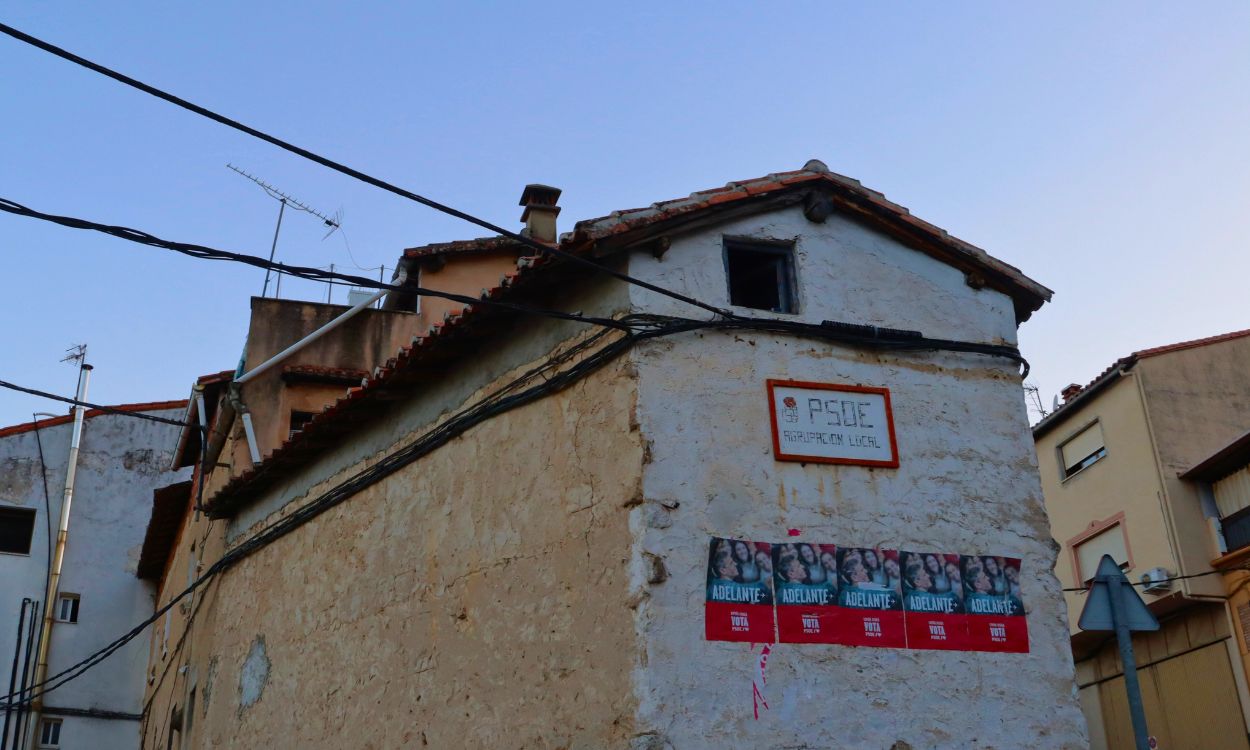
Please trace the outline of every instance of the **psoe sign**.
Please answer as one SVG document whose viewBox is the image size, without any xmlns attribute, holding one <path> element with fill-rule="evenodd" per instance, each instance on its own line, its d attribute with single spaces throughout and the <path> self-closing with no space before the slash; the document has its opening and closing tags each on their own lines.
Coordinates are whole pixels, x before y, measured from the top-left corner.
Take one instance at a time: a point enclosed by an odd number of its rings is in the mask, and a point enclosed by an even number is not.
<svg viewBox="0 0 1250 750">
<path fill-rule="evenodd" d="M 899 462 L 889 392 L 884 388 L 769 379 L 767 383 L 775 459 L 782 461 L 796 461 L 898 468 Z"/>
</svg>

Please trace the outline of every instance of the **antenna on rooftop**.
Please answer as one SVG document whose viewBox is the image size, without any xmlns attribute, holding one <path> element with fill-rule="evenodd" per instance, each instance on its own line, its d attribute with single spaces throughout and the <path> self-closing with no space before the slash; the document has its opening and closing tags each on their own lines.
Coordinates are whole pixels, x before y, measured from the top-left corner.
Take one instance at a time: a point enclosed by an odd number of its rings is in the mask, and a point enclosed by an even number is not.
<svg viewBox="0 0 1250 750">
<path fill-rule="evenodd" d="M 59 361 L 77 365 L 86 359 L 85 358 L 87 350 L 87 344 L 74 345 L 66 349 L 66 356 Z"/>
<path fill-rule="evenodd" d="M 279 201 L 280 207 L 269 259 L 271 264 L 275 256 L 277 243 L 285 208 L 289 206 L 295 209 L 312 215 L 320 219 L 329 230 L 323 238 L 327 238 L 341 227 L 342 211 L 337 212 L 332 216 L 328 216 L 244 170 L 228 163 L 227 167 L 238 174 L 253 182 L 272 198 Z M 267 269 L 262 294 L 262 298 L 266 296 L 272 269 Z M 278 285 L 279 290 L 281 277 L 279 274 Z"/>
</svg>

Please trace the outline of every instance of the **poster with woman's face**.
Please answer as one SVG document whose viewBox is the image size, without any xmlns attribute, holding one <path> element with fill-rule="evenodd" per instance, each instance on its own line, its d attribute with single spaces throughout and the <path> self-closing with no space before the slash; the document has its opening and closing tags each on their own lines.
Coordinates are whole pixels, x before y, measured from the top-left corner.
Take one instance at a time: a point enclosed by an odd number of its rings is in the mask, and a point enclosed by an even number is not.
<svg viewBox="0 0 1250 750">
<path fill-rule="evenodd" d="M 710 541 L 707 574 L 705 613 L 705 635 L 708 640 L 736 641 L 754 643 L 770 643 L 774 641 L 772 551 L 769 543 L 714 537 Z"/>
<path fill-rule="evenodd" d="M 963 606 L 963 593 L 959 571 L 961 554 L 925 551 L 901 551 L 900 556 L 903 600 L 909 648 L 952 650 L 961 650 L 966 647 L 967 629 Z"/>
<path fill-rule="evenodd" d="M 961 559 L 961 572 L 968 627 L 968 650 L 1028 653 L 1028 635 L 1021 588 L 1021 560 L 1017 558 L 989 555 L 963 555 Z"/>
<path fill-rule="evenodd" d="M 838 605 L 842 610 L 839 643 L 870 646 L 904 647 L 906 643 L 901 591 L 900 559 L 898 550 L 873 547 L 838 547 L 836 557 L 838 576 Z"/>
<path fill-rule="evenodd" d="M 779 643 L 836 643 L 837 590 L 836 545 L 804 542 L 788 542 L 773 545 L 773 565 L 775 581 Z"/>
</svg>

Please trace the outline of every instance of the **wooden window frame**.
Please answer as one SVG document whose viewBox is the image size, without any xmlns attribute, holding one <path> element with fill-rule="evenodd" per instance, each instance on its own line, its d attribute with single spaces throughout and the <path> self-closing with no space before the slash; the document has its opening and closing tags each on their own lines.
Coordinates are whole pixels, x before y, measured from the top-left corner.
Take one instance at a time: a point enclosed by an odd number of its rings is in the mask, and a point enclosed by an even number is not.
<svg viewBox="0 0 1250 750">
<path fill-rule="evenodd" d="M 784 240 L 735 236 L 727 236 L 722 237 L 722 257 L 724 269 L 727 298 L 731 307 L 738 307 L 783 315 L 798 315 L 801 307 L 798 282 L 797 259 L 797 243 L 793 240 Z M 731 278 L 730 256 L 733 251 L 744 251 L 780 257 L 784 260 L 784 278 L 779 278 L 778 299 L 780 310 L 752 307 L 734 303 L 733 298 L 733 284 Z"/>
</svg>

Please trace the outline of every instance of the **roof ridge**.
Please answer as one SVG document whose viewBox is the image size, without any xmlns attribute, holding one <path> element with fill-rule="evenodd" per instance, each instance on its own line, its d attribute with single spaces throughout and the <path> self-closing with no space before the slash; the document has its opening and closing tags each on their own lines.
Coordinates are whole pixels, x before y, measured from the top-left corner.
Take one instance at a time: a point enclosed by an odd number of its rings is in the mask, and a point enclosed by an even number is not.
<svg viewBox="0 0 1250 750">
<path fill-rule="evenodd" d="M 1140 358 L 1189 349 L 1241 338 L 1250 335 L 1250 328 L 1236 331 L 1154 347 L 1135 351 L 1132 355 Z"/>
<path fill-rule="evenodd" d="M 1046 428 L 1059 421 L 1054 417 L 1066 411 L 1068 407 L 1114 372 L 1126 367 L 1130 367 L 1140 359 L 1211 345 L 1250 336 L 1250 329 L 1243 329 L 1226 333 L 1138 350 L 1115 360 L 1090 381 L 1069 395 L 1059 408 L 1047 415 L 1032 427 L 1036 437 L 1039 428 Z"/>
<path fill-rule="evenodd" d="M 108 405 L 108 411 L 89 407 L 84 413 L 84 419 L 113 414 L 117 411 L 131 412 L 148 411 L 163 411 L 177 409 L 185 409 L 189 402 L 185 400 L 150 402 L 139 402 L 116 405 Z M 73 413 L 36 421 L 21 423 L 5 427 L 0 427 L 0 438 L 7 437 L 49 427 L 65 424 L 73 421 Z"/>
</svg>

